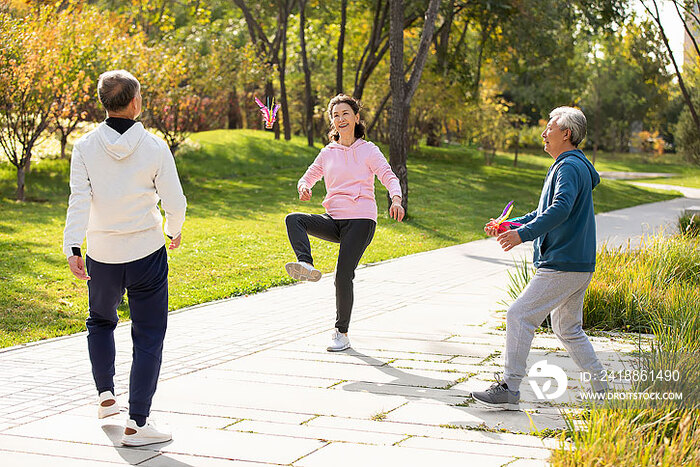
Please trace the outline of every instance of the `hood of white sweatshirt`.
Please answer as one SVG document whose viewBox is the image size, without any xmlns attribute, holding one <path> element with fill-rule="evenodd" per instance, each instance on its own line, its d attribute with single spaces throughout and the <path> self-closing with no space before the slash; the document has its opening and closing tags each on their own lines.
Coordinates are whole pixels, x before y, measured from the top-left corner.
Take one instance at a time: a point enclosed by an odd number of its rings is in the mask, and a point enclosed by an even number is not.
<svg viewBox="0 0 700 467">
<path fill-rule="evenodd" d="M 137 122 L 130 127 L 125 133 L 121 134 L 103 122 L 97 127 L 96 132 L 99 142 L 102 147 L 109 156 L 116 160 L 120 160 L 128 157 L 136 151 L 147 134 L 146 130 L 141 122 Z"/>
</svg>

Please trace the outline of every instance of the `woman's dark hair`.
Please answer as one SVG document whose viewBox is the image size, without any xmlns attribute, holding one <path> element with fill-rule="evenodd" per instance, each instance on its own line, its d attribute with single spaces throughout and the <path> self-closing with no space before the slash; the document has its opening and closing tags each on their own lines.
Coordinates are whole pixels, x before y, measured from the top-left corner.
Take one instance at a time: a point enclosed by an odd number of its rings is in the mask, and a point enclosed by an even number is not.
<svg viewBox="0 0 700 467">
<path fill-rule="evenodd" d="M 332 123 L 333 119 L 332 113 L 334 106 L 343 103 L 348 104 L 356 115 L 360 113 L 361 106 L 360 102 L 353 97 L 343 94 L 338 94 L 330 100 L 327 111 L 328 117 L 331 123 L 331 127 L 328 135 L 329 141 L 338 141 L 340 136 L 339 133 Z M 365 127 L 364 123 L 361 119 L 355 126 L 354 135 L 357 138 L 363 138 L 365 135 Z"/>
</svg>

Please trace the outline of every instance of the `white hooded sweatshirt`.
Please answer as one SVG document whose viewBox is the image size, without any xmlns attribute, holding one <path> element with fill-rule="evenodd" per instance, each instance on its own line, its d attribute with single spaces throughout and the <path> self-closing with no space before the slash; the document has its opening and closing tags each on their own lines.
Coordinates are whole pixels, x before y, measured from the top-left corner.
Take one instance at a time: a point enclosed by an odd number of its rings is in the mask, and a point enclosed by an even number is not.
<svg viewBox="0 0 700 467">
<path fill-rule="evenodd" d="M 137 121 L 123 135 L 103 123 L 76 142 L 72 154 L 70 181 L 71 191 L 64 234 L 63 250 L 67 257 L 73 256 L 72 248 L 81 246 L 87 233 L 87 255 L 99 262 L 114 264 L 125 263 L 143 258 L 164 246 L 163 221 L 158 204 L 159 200 L 166 215 L 165 233 L 174 238 L 180 235 L 185 216 L 186 202 L 178 176 L 174 159 L 166 143 L 160 138 L 146 131 L 141 123 Z"/>
</svg>

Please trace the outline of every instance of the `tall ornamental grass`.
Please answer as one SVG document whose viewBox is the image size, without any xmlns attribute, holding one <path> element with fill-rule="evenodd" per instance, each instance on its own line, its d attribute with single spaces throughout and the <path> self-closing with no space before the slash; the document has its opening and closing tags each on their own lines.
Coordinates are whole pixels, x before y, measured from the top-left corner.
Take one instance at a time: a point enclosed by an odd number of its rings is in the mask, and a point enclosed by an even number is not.
<svg viewBox="0 0 700 467">
<path fill-rule="evenodd" d="M 683 235 L 668 237 L 658 236 L 645 238 L 645 244 L 639 249 L 616 250 L 604 248 L 597 256 L 596 272 L 586 294 L 584 305 L 584 328 L 604 330 L 620 330 L 649 333 L 653 332 L 654 326 L 661 322 L 677 323 L 679 318 L 700 312 L 700 238 Z"/>
<path fill-rule="evenodd" d="M 665 408 L 654 408 L 642 407 L 636 403 L 627 403 L 628 407 L 606 408 L 594 408 L 581 415 L 588 428 L 572 432 L 571 444 L 563 440 L 560 448 L 554 452 L 550 461 L 553 466 L 571 467 L 590 466 L 627 466 L 631 467 L 644 466 L 700 466 L 700 424 L 698 420 L 698 409 L 679 409 L 669 405 Z"/>
<path fill-rule="evenodd" d="M 700 465 L 700 326 L 700 238 L 688 235 L 680 235 L 672 237 L 655 236 L 638 250 L 605 250 L 599 253 L 597 272 L 585 299 L 584 312 L 585 326 L 589 328 L 648 332 L 654 335 L 650 348 L 640 349 L 639 370 L 651 374 L 676 370 L 680 376 L 676 379 L 657 379 L 635 382 L 632 392 L 681 393 L 683 399 L 670 401 L 630 400 L 616 400 L 588 407 L 582 414 L 584 428 L 577 431 L 570 430 L 570 442 L 562 441 L 561 448 L 553 454 L 552 463 L 558 466 L 661 466 Z M 569 426 L 573 428 L 573 420 L 568 419 Z"/>
</svg>

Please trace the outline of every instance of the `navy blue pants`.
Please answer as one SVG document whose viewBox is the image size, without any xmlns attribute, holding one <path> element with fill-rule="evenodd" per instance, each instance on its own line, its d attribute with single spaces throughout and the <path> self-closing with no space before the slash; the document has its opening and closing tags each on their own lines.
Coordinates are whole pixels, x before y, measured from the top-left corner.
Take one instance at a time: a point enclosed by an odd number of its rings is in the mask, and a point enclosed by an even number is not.
<svg viewBox="0 0 700 467">
<path fill-rule="evenodd" d="M 355 275 L 355 271 L 363 254 L 372 241 L 376 227 L 376 222 L 371 219 L 353 219 L 335 220 L 327 214 L 322 215 L 299 213 L 293 213 L 286 216 L 286 223 L 289 240 L 299 262 L 313 263 L 308 235 L 332 242 L 340 244 L 335 277 L 336 295 L 336 320 L 335 327 L 342 333 L 348 332 L 354 299 L 353 282 Z"/>
<path fill-rule="evenodd" d="M 98 390 L 115 386 L 113 380 L 115 372 L 115 345 L 113 333 L 118 321 L 117 308 L 127 290 L 131 321 L 131 332 L 133 344 L 133 359 L 130 376 L 129 397 L 129 412 L 131 416 L 148 416 L 160 371 L 163 345 L 167 325 L 168 307 L 168 265 L 166 248 L 162 248 L 139 260 L 121 264 L 105 264 L 86 257 L 86 267 L 91 278 L 88 282 L 89 298 L 89 317 L 86 322 L 88 333 L 88 347 L 94 379 Z"/>
</svg>

